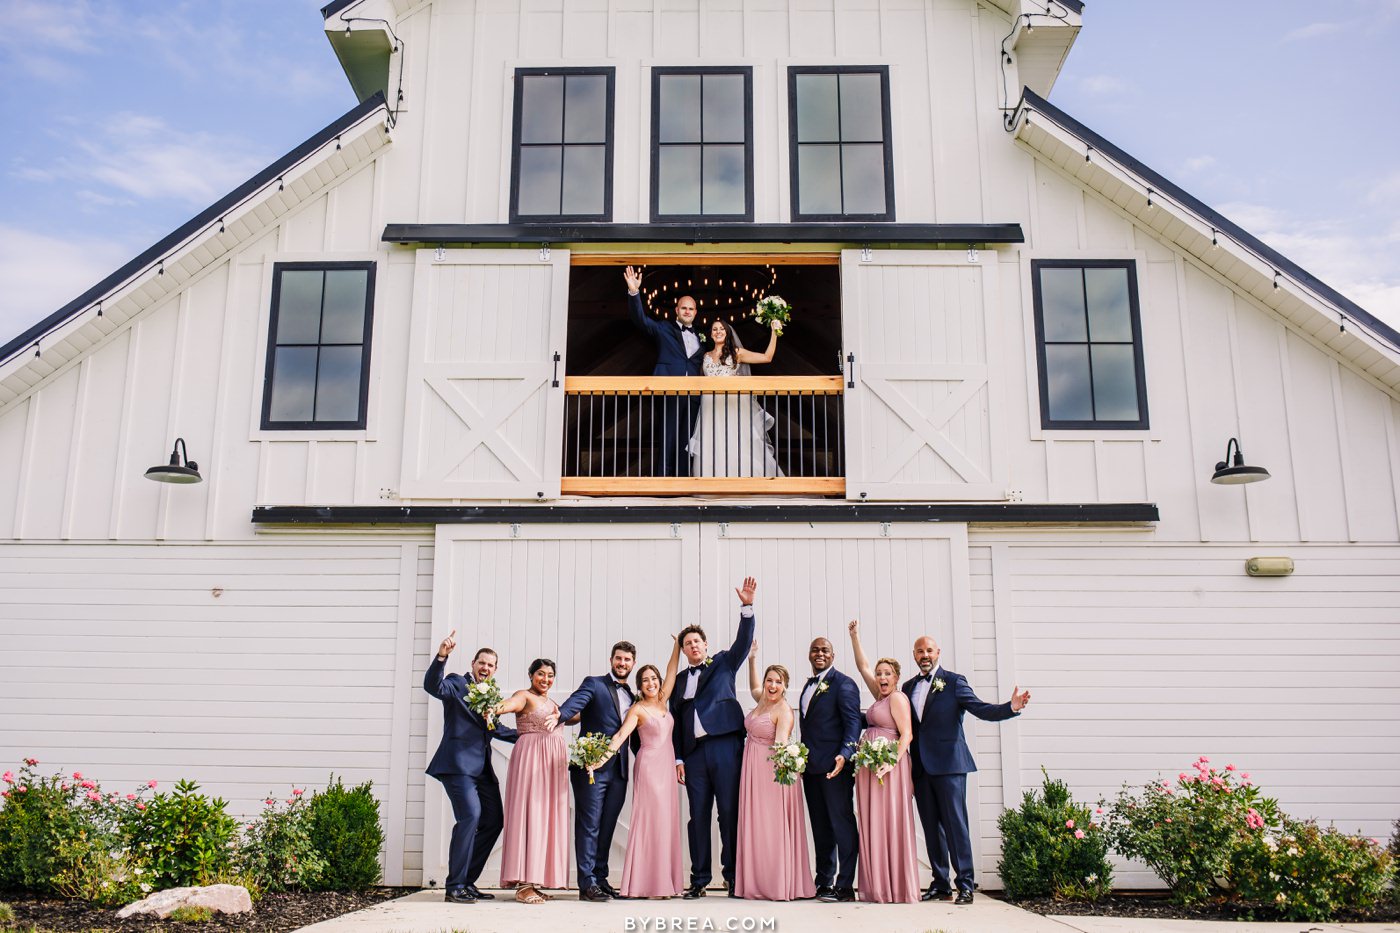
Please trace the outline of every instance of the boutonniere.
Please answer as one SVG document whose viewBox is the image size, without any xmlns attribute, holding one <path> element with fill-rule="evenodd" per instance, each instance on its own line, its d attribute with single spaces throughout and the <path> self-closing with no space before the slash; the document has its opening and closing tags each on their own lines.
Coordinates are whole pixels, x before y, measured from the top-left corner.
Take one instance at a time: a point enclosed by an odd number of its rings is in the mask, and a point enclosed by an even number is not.
<svg viewBox="0 0 1400 933">
<path fill-rule="evenodd" d="M 943 691 L 946 685 L 945 681 L 942 678 L 936 677 L 931 681 L 931 692 L 936 693 Z"/>
<path fill-rule="evenodd" d="M 703 347 L 707 341 L 707 336 L 703 333 L 696 333 L 696 335 L 699 345 Z"/>
<path fill-rule="evenodd" d="M 704 666 L 708 667 L 713 663 L 713 659 L 707 656 L 702 662 Z"/>
<path fill-rule="evenodd" d="M 816 691 L 817 695 L 823 694 L 829 690 L 829 684 L 826 680 L 822 680 L 818 685 Z"/>
</svg>

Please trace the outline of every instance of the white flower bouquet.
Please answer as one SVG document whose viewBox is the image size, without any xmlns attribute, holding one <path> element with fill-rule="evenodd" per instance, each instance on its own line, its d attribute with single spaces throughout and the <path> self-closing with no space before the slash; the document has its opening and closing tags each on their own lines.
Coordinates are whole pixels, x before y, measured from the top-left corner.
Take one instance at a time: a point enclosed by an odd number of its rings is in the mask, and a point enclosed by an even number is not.
<svg viewBox="0 0 1400 933">
<path fill-rule="evenodd" d="M 776 324 L 775 330 L 781 334 L 785 326 L 790 322 L 791 308 L 781 296 L 775 295 L 769 295 L 760 300 L 756 305 L 753 316 L 759 323 L 766 325 Z"/>
<path fill-rule="evenodd" d="M 875 773 L 880 767 L 887 764 L 893 768 L 898 762 L 898 743 L 883 736 L 864 739 L 850 761 L 855 768 L 866 768 Z M 879 783 L 883 785 L 883 777 L 879 777 Z"/>
<path fill-rule="evenodd" d="M 807 746 L 800 742 L 774 746 L 769 758 L 774 764 L 774 781 L 787 787 L 794 784 L 800 775 L 805 772 L 809 752 Z"/>
<path fill-rule="evenodd" d="M 487 724 L 488 729 L 494 729 L 497 719 L 495 708 L 503 701 L 501 692 L 493 677 L 469 684 L 467 701 L 469 708 L 483 717 Z"/>
<path fill-rule="evenodd" d="M 585 769 L 594 769 L 604 762 L 611 753 L 610 737 L 601 733 L 591 733 L 580 736 L 569 748 L 569 761 L 571 765 Z M 590 770 L 589 783 L 594 784 L 594 776 Z"/>
</svg>

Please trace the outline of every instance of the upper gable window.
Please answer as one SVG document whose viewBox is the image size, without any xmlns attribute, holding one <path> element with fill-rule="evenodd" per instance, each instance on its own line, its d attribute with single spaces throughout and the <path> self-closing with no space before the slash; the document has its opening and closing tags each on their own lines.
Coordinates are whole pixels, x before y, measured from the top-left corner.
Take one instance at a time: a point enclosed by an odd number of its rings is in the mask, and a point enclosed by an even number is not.
<svg viewBox="0 0 1400 933">
<path fill-rule="evenodd" d="M 331 262 L 323 263 L 281 263 L 274 266 L 270 328 L 267 350 L 261 428 L 269 430 L 363 429 L 366 424 L 370 341 L 375 267 L 372 262 Z"/>
<path fill-rule="evenodd" d="M 752 90 L 752 69 L 716 67 L 658 67 L 652 69 L 651 217 L 655 221 L 751 221 L 753 217 Z"/>
<path fill-rule="evenodd" d="M 1044 429 L 1147 429 L 1148 419 L 1139 305 L 1135 265 L 1132 261 L 1097 261 L 1038 260 L 1031 263 L 1039 372 L 1041 420 Z"/>
<path fill-rule="evenodd" d="M 888 67 L 789 67 L 789 121 L 791 186 L 793 220 L 835 221 L 856 219 L 886 221 L 895 220 Z"/>
<path fill-rule="evenodd" d="M 607 221 L 611 219 L 613 140 L 614 68 L 516 69 L 511 198 L 511 221 Z"/>
</svg>

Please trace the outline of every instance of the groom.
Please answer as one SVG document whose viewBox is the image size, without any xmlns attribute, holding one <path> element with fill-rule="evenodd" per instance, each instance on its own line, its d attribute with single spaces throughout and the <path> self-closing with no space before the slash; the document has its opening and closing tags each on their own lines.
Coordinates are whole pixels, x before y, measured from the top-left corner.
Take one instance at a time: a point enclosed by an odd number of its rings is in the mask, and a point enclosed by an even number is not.
<svg viewBox="0 0 1400 933">
<path fill-rule="evenodd" d="M 746 576 L 742 586 L 736 589 L 741 605 L 737 637 L 730 648 L 708 657 L 705 634 L 698 625 L 687 626 L 679 636 L 682 651 L 691 665 L 679 675 L 669 702 L 675 725 L 673 733 L 678 781 L 685 786 L 689 805 L 688 838 L 691 861 L 691 883 L 682 896 L 687 899 L 703 897 L 712 878 L 711 813 L 718 804 L 722 873 L 731 898 L 734 894 L 736 843 L 744 720 L 744 713 L 736 698 L 734 682 L 738 668 L 750 652 L 755 626 L 753 604 L 756 580 Z"/>
<path fill-rule="evenodd" d="M 992 705 L 979 700 L 963 676 L 939 666 L 940 648 L 931 636 L 922 636 L 914 643 L 913 654 L 920 673 L 904 683 L 902 689 L 911 702 L 914 735 L 910 750 L 915 800 L 924 833 L 933 877 L 921 900 L 946 899 L 952 892 L 947 868 L 950 853 L 956 874 L 957 906 L 973 903 L 974 874 L 966 800 L 967 773 L 977 771 L 965 739 L 962 724 L 965 711 L 986 721 L 1001 721 L 1017 716 L 1030 700 L 1029 691 L 1019 692 L 1014 687 L 1010 702 Z"/>
<path fill-rule="evenodd" d="M 651 338 L 656 348 L 658 358 L 651 374 L 658 376 L 698 376 L 702 374 L 702 337 L 693 328 L 697 304 L 691 296 L 681 296 L 676 300 L 674 322 L 663 322 L 650 318 L 646 313 L 639 293 L 642 280 L 641 272 L 628 265 L 624 274 L 628 292 L 629 314 L 633 323 Z M 661 476 L 688 476 L 686 449 L 693 429 L 699 399 L 691 395 L 667 395 L 662 397 Z"/>
</svg>

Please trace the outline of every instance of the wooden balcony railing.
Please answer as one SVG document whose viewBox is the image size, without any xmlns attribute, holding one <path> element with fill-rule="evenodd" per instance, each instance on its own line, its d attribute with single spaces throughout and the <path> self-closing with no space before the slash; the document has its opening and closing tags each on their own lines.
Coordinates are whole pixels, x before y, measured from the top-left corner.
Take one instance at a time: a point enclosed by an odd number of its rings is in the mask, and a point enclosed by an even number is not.
<svg viewBox="0 0 1400 933">
<path fill-rule="evenodd" d="M 792 377 L 575 377 L 565 378 L 565 424 L 562 489 L 565 494 L 604 495 L 767 494 L 841 495 L 845 492 L 843 382 L 840 376 Z"/>
</svg>

